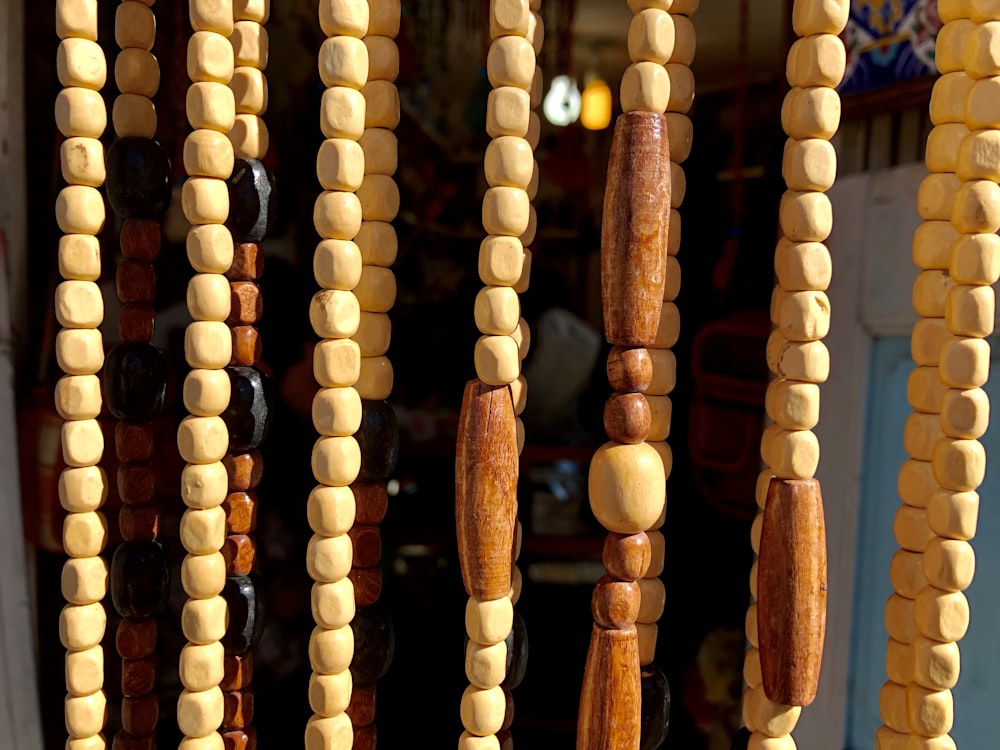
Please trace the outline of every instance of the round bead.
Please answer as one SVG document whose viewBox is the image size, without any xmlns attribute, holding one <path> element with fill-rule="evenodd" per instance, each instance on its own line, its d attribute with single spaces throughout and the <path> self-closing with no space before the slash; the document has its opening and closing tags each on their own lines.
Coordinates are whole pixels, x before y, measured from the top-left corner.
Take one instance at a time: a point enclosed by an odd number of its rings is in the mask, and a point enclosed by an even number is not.
<svg viewBox="0 0 1000 750">
<path fill-rule="evenodd" d="M 223 274 L 197 274 L 188 282 L 187 295 L 187 304 L 190 315 L 194 320 L 211 321 L 224 321 L 230 316 L 231 304 L 229 281 Z"/>
<path fill-rule="evenodd" d="M 620 393 L 644 392 L 649 386 L 653 377 L 653 363 L 648 350 L 640 347 L 629 348 L 616 346 L 611 349 L 606 366 L 609 383 L 614 390 Z"/>
<path fill-rule="evenodd" d="M 314 671 L 320 674 L 336 674 L 348 669 L 351 663 L 355 649 L 354 640 L 354 633 L 350 625 L 346 625 L 336 629 L 327 629 L 316 627 L 311 634 L 309 642 L 309 653 L 311 665 Z"/>
<path fill-rule="evenodd" d="M 979 388 L 985 384 L 989 375 L 990 346 L 983 338 L 949 337 L 945 339 L 940 351 L 939 373 L 943 384 L 952 388 L 963 389 Z"/>
<path fill-rule="evenodd" d="M 534 167 L 533 153 L 529 144 L 524 138 L 503 136 L 492 140 L 487 148 L 484 164 L 485 173 L 488 184 L 492 187 L 502 186 L 526 189 L 531 181 Z"/>
<path fill-rule="evenodd" d="M 352 293 L 340 290 L 325 290 L 317 293 L 312 299 L 310 306 L 310 320 L 317 335 L 327 338 L 344 338 L 352 336 L 357 333 L 361 316 L 358 300 Z"/>
<path fill-rule="evenodd" d="M 97 37 L 97 0 L 64 0 L 55 5 L 55 26 L 57 35 L 62 39 L 71 38 L 78 38 L 96 41 Z"/>
<path fill-rule="evenodd" d="M 645 440 L 649 432 L 651 424 L 651 412 L 646 397 L 639 393 L 614 394 L 607 400 L 604 411 L 604 427 L 609 439 L 619 443 L 632 444 L 640 443 Z"/>
<path fill-rule="evenodd" d="M 954 335 L 981 338 L 988 336 L 993 332 L 995 313 L 995 297 L 993 289 L 987 286 L 976 286 L 958 285 L 948 289 L 944 315 L 949 329 Z"/>
<path fill-rule="evenodd" d="M 536 59 L 534 51 L 529 41 L 520 36 L 505 36 L 497 39 L 490 46 L 487 58 L 487 74 L 492 87 L 512 86 L 529 90 L 535 73 Z"/>
<path fill-rule="evenodd" d="M 950 438 L 977 439 L 984 435 L 989 425 L 989 401 L 984 391 L 979 388 L 971 388 L 967 390 L 947 390 L 941 407 L 940 430 Z"/>
<path fill-rule="evenodd" d="M 59 228 L 66 234 L 73 234 L 96 235 L 103 229 L 105 217 L 104 201 L 99 191 L 92 187 L 79 185 L 71 185 L 61 190 L 56 200 L 56 218 Z"/>
<path fill-rule="evenodd" d="M 832 228 L 832 210 L 829 198 L 824 193 L 788 191 L 782 196 L 779 209 L 779 220 L 786 237 L 792 241 L 819 242 L 826 240 Z"/>
<path fill-rule="evenodd" d="M 317 198 L 314 209 L 314 222 L 318 232 L 325 239 L 351 240 L 358 234 L 362 220 L 362 207 L 357 195 L 350 192 L 326 191 Z"/>
<path fill-rule="evenodd" d="M 101 263 L 100 258 L 100 245 L 98 239 L 92 235 L 76 234 L 62 236 L 59 241 L 58 259 L 60 275 L 66 279 L 75 279 L 87 281 L 96 281 L 100 276 Z"/>
<path fill-rule="evenodd" d="M 329 748 L 354 747 L 354 734 L 351 721 L 346 712 L 333 717 L 312 717 L 306 725 L 305 738 L 305 750 L 325 750 Z"/>
<path fill-rule="evenodd" d="M 353 553 L 353 547 L 350 537 L 346 534 L 330 537 L 315 535 L 310 539 L 306 553 L 306 563 L 308 571 L 313 580 L 323 582 L 334 582 L 346 577 L 352 567 Z"/>
<path fill-rule="evenodd" d="M 510 286 L 488 286 L 478 293 L 475 304 L 475 318 L 477 326 L 481 333 L 489 335 L 506 336 L 514 333 L 520 319 L 520 305 L 517 293 Z"/>
<path fill-rule="evenodd" d="M 638 584 L 631 581 L 617 581 L 608 577 L 604 577 L 596 584 L 592 597 L 591 605 L 596 623 L 602 627 L 610 629 L 626 629 L 634 625 L 640 606 L 640 596 Z"/>
<path fill-rule="evenodd" d="M 362 362 L 359 348 L 357 343 L 350 339 L 331 339 L 322 341 L 314 349 L 314 374 L 317 381 L 321 386 L 330 387 L 343 387 L 355 385 L 359 378 Z"/>
<path fill-rule="evenodd" d="M 927 508 L 927 522 L 933 532 L 943 538 L 967 540 L 974 537 L 978 521 L 979 497 L 976 492 L 954 492 L 937 488 L 931 495 Z"/>
<path fill-rule="evenodd" d="M 107 76 L 107 66 L 103 51 L 94 41 L 78 38 L 66 38 L 60 44 L 57 50 L 57 73 L 60 83 L 65 87 L 82 87 L 98 91 L 104 86 Z"/>
<path fill-rule="evenodd" d="M 184 688 L 191 691 L 203 691 L 208 690 L 219 685 L 224 675 L 224 656 L 222 644 L 217 643 L 203 645 L 187 644 L 181 650 L 179 662 L 179 677 Z"/>
<path fill-rule="evenodd" d="M 100 289 L 95 283 L 88 281 L 71 281 L 63 281 L 56 289 L 55 300 L 55 313 L 58 321 L 64 328 L 80 328 L 84 329 L 97 328 L 103 320 L 104 310 L 103 300 Z"/>
<path fill-rule="evenodd" d="M 355 141 L 344 138 L 330 138 L 321 143 L 317 158 L 317 177 L 325 190 L 356 191 L 363 181 L 366 167 L 366 158 L 361 146 Z"/>
<path fill-rule="evenodd" d="M 346 710 L 351 700 L 352 684 L 350 671 L 346 670 L 337 674 L 325 675 L 312 674 L 309 683 L 309 700 L 310 706 L 317 715 L 326 717 L 337 716 Z"/>
<path fill-rule="evenodd" d="M 599 522 L 608 530 L 631 535 L 649 528 L 659 516 L 665 500 L 665 478 L 663 464 L 657 452 L 647 444 L 625 445 L 607 443 L 597 451 L 592 459 L 589 476 L 589 491 L 591 507 Z"/>
</svg>

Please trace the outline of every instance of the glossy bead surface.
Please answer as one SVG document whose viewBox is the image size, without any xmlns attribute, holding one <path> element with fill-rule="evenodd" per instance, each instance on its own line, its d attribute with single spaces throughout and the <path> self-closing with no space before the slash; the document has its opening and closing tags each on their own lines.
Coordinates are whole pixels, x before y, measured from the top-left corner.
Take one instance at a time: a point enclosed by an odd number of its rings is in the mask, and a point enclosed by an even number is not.
<svg viewBox="0 0 1000 750">
<path fill-rule="evenodd" d="M 234 241 L 238 243 L 259 243 L 266 235 L 276 216 L 275 181 L 269 170 L 258 159 L 236 158 L 232 175 L 228 181 L 230 200 L 229 214 L 226 223 L 232 233 Z"/>
<path fill-rule="evenodd" d="M 111 591 L 114 608 L 124 617 L 150 617 L 160 612 L 166 604 L 169 591 L 169 574 L 164 550 L 157 541 L 128 541 L 119 545 L 114 554 L 111 567 Z"/>
<path fill-rule="evenodd" d="M 391 664 L 395 646 L 394 624 L 388 611 L 381 603 L 374 606 L 359 610 L 351 623 L 355 644 L 353 660 L 350 667 L 355 685 L 366 685 L 374 683 L 386 674 Z"/>
<path fill-rule="evenodd" d="M 167 370 L 165 362 L 159 350 L 153 344 L 134 342 L 119 344 L 106 356 L 104 368 L 104 395 L 110 411 L 115 418 L 143 421 L 152 419 L 159 415 L 163 408 L 166 392 Z"/>
<path fill-rule="evenodd" d="M 169 204 L 171 195 L 170 172 L 170 162 L 164 149 L 154 140 L 137 137 L 118 138 L 107 151 L 106 159 L 108 200 L 114 212 L 124 217 L 155 218 L 164 214 Z"/>
<path fill-rule="evenodd" d="M 231 391 L 229 406 L 222 415 L 228 429 L 230 438 L 230 449 L 233 453 L 247 451 L 257 448 L 263 441 L 269 432 L 273 389 L 270 379 L 260 371 L 252 367 L 228 367 L 227 371 L 230 377 Z"/>
<path fill-rule="evenodd" d="M 399 430 L 395 413 L 387 401 L 365 400 L 362 403 L 362 418 L 361 425 L 355 436 L 361 448 L 362 462 L 358 480 L 363 481 L 376 481 L 384 479 L 395 469 L 399 448 Z"/>
<path fill-rule="evenodd" d="M 506 640 L 507 652 L 507 667 L 506 676 L 501 685 L 505 690 L 513 690 L 519 686 L 523 680 L 527 669 L 529 651 L 527 627 L 522 614 L 515 610 L 512 629 Z"/>
<path fill-rule="evenodd" d="M 657 750 L 666 738 L 670 712 L 670 689 L 664 673 L 654 665 L 647 665 L 641 669 L 641 733 L 640 750 Z"/>
<path fill-rule="evenodd" d="M 221 596 L 226 600 L 229 614 L 229 621 L 226 633 L 222 640 L 227 655 L 244 653 L 254 647 L 262 635 L 264 626 L 264 609 L 263 598 L 259 596 L 254 579 L 250 576 L 229 576 Z"/>
</svg>

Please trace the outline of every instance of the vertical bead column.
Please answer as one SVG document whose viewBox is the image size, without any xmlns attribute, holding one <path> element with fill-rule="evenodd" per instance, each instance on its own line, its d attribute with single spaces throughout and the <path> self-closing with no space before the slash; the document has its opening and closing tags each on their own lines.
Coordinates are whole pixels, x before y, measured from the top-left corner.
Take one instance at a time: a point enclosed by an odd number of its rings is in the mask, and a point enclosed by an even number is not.
<svg viewBox="0 0 1000 750">
<path fill-rule="evenodd" d="M 97 42 L 97 0 L 78 2 L 59 0 L 56 4 L 56 31 L 61 40 L 56 69 L 63 88 L 55 100 L 56 127 L 66 139 L 60 149 L 62 174 L 67 184 L 56 199 L 56 222 L 64 235 L 59 241 L 58 264 L 63 280 L 56 289 L 55 312 L 62 329 L 56 336 L 56 358 L 64 374 L 55 388 L 55 406 L 63 420 L 62 447 L 66 466 L 59 480 L 59 498 L 67 514 L 63 529 L 63 546 L 69 558 L 63 566 L 61 590 L 67 603 L 61 612 L 59 624 L 60 640 L 67 651 L 65 666 L 67 696 L 64 710 L 68 739 L 66 747 L 75 750 L 105 747 L 104 653 L 101 644 L 106 628 L 106 614 L 101 602 L 107 593 L 108 567 L 101 555 L 107 539 L 107 523 L 100 509 L 107 495 L 107 479 L 100 466 L 105 441 L 97 419 L 103 405 L 98 373 L 104 362 L 103 340 L 99 329 L 104 313 L 102 294 L 96 283 L 101 273 L 100 247 L 96 235 L 104 228 L 105 203 L 98 189 L 105 180 L 104 152 L 100 140 L 108 121 L 100 91 L 106 80 L 106 60 Z"/>
<path fill-rule="evenodd" d="M 116 287 L 122 306 L 118 323 L 121 342 L 107 356 L 104 373 L 104 391 L 109 410 L 119 421 L 114 434 L 119 466 L 117 484 L 123 505 L 118 518 L 123 541 L 115 551 L 111 569 L 112 602 L 123 619 L 117 630 L 116 645 L 122 661 L 122 731 L 115 736 L 114 747 L 119 750 L 146 747 L 153 743 L 159 712 L 156 679 L 157 615 L 165 605 L 169 590 L 167 561 L 158 536 L 160 513 L 156 496 L 156 473 L 152 461 L 155 450 L 153 421 L 163 410 L 168 368 L 159 350 L 151 343 L 154 331 L 155 270 L 153 264 L 160 251 L 161 233 L 159 219 L 167 209 L 171 195 L 170 164 L 164 149 L 154 139 L 158 121 L 152 99 L 159 87 L 159 64 L 151 52 L 155 39 L 155 16 L 143 3 L 122 2 L 116 15 L 116 39 L 121 50 L 115 62 L 115 77 L 120 94 L 115 100 L 112 118 L 117 139 L 107 153 L 107 194 L 112 209 L 123 218 L 119 242 L 125 260 L 118 266 Z"/>
<path fill-rule="evenodd" d="M 642 59 L 628 68 L 621 83 L 623 114 L 616 121 L 608 167 L 602 227 L 602 301 L 606 340 L 613 345 L 606 368 L 614 393 L 605 404 L 604 423 L 609 440 L 592 458 L 589 476 L 590 505 L 598 521 L 609 531 L 602 556 L 607 573 L 596 585 L 592 599 L 594 623 L 587 660 L 578 721 L 577 749 L 639 748 L 642 737 L 640 665 L 653 662 L 656 624 L 636 625 L 641 608 L 640 580 L 649 575 L 653 544 L 645 530 L 658 526 L 666 508 L 665 482 L 668 461 L 666 443 L 647 443 L 653 415 L 645 393 L 652 387 L 660 396 L 668 393 L 670 351 L 648 349 L 656 343 L 666 285 L 671 188 L 671 169 L 668 124 L 663 114 L 669 99 L 669 78 L 663 63 L 667 57 L 665 33 L 673 30 L 668 14 L 652 18 L 647 8 L 645 19 L 660 25 L 658 61 Z M 654 358 L 660 358 L 660 370 L 654 374 Z M 646 619 L 656 621 L 650 607 Z M 662 542 L 658 553 L 662 570 Z"/>
<path fill-rule="evenodd" d="M 185 738 L 180 746 L 188 750 L 216 748 L 223 744 L 217 731 L 224 719 L 224 698 L 219 686 L 225 675 L 223 638 L 226 633 L 228 615 L 226 601 L 221 595 L 226 583 L 226 564 L 221 551 L 226 539 L 226 515 L 223 506 L 228 491 L 228 475 L 222 460 L 229 446 L 229 433 L 221 415 L 230 404 L 230 379 L 224 368 L 229 365 L 234 345 L 226 321 L 231 312 L 230 287 L 225 275 L 233 261 L 233 239 L 225 224 L 229 215 L 229 194 L 226 181 L 233 169 L 233 149 L 226 135 L 233 126 L 235 111 L 233 94 L 228 85 L 234 73 L 233 49 L 228 38 L 233 28 L 233 6 L 231 0 L 190 0 L 189 15 L 194 32 L 188 43 L 187 59 L 188 75 L 192 82 L 187 95 L 187 117 L 194 131 L 188 136 L 183 152 L 187 178 L 182 191 L 182 210 L 192 226 L 187 237 L 188 256 L 195 273 L 188 286 L 187 303 L 192 320 L 185 333 L 185 356 L 192 369 L 184 382 L 183 397 L 189 414 L 178 428 L 178 448 L 186 466 L 182 474 L 182 496 L 187 508 L 181 519 L 180 540 L 188 553 L 181 566 L 182 583 L 189 598 L 182 612 L 182 629 L 188 641 L 180 656 L 180 676 L 184 687 L 177 705 L 177 722 Z"/>
<path fill-rule="evenodd" d="M 361 426 L 362 410 L 359 379 L 365 374 L 359 343 L 350 338 L 359 332 L 360 304 L 353 292 L 362 274 L 361 250 L 355 240 L 362 225 L 362 205 L 356 193 L 364 179 L 364 153 L 358 142 L 365 132 L 366 101 L 362 91 L 369 77 L 369 54 L 362 40 L 369 30 L 370 10 L 366 0 L 320 0 L 319 22 L 326 37 L 319 58 L 320 76 L 327 87 L 322 97 L 320 125 L 325 138 L 317 157 L 317 177 L 324 190 L 314 207 L 314 227 L 321 238 L 313 257 L 314 276 L 321 289 L 311 300 L 310 317 L 315 333 L 322 338 L 314 352 L 314 376 L 321 387 L 313 402 L 313 423 L 320 436 L 312 451 L 312 469 L 318 484 L 308 500 L 308 518 L 314 533 L 307 550 L 306 566 L 315 583 L 312 592 L 312 611 L 316 626 L 310 638 L 309 651 L 313 671 L 309 685 L 309 701 L 314 714 L 305 728 L 306 750 L 353 747 L 354 733 L 348 709 L 352 693 L 351 665 L 356 644 L 351 624 L 356 612 L 354 584 L 350 577 L 354 554 L 350 532 L 359 509 L 350 485 L 357 479 L 361 468 L 361 450 L 355 434 Z"/>
<path fill-rule="evenodd" d="M 778 218 L 783 235 L 774 253 L 778 284 L 772 297 L 771 318 L 776 327 L 768 343 L 768 364 L 775 376 L 767 390 L 766 411 L 773 423 L 764 430 L 760 452 L 767 466 L 757 484 L 757 501 L 761 510 L 752 529 L 752 547 L 759 556 L 751 571 L 751 596 L 758 601 L 748 611 L 747 635 L 751 645 L 743 671 L 749 687 L 744 695 L 743 714 L 746 727 L 733 747 L 756 746 L 769 738 L 769 746 L 794 748 L 791 735 L 802 707 L 813 702 L 818 682 L 825 628 L 826 552 L 820 487 L 813 477 L 818 464 L 820 447 L 812 430 L 819 418 L 819 385 L 828 375 L 828 354 L 821 341 L 829 331 L 830 305 L 825 292 L 831 276 L 831 260 L 824 242 L 832 229 L 832 211 L 826 193 L 836 176 L 836 155 L 829 141 L 839 123 L 840 102 L 836 91 L 845 69 L 845 50 L 838 36 L 845 25 L 850 4 L 844 0 L 820 4 L 797 0 L 793 6 L 793 27 L 799 38 L 789 50 L 786 72 L 791 89 L 782 108 L 783 128 L 788 135 L 781 169 L 788 189 L 781 199 Z"/>
</svg>

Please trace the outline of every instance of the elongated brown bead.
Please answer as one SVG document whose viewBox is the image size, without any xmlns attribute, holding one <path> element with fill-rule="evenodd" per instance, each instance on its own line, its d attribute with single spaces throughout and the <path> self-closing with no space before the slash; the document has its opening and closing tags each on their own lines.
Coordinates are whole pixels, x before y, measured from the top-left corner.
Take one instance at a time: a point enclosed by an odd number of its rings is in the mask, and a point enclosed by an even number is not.
<svg viewBox="0 0 1000 750">
<path fill-rule="evenodd" d="M 518 461 L 515 421 L 512 398 L 508 386 L 490 386 L 478 380 L 468 382 L 465 390 L 459 422 L 456 462 L 456 514 L 458 547 L 464 584 L 469 595 L 480 600 L 493 600 L 505 597 L 510 590 L 516 522 L 516 500 Z"/>
<path fill-rule="evenodd" d="M 587 659 L 579 713 L 576 750 L 639 750 L 641 715 L 641 686 L 637 634 L 635 627 L 622 630 L 608 630 L 595 625 L 593 629 Z"/>
<path fill-rule="evenodd" d="M 666 121 L 663 115 L 651 112 L 630 112 L 620 116 L 616 122 L 609 161 L 602 224 L 602 299 L 606 338 L 612 344 L 622 346 L 652 346 L 656 339 L 664 292 L 670 200 L 670 161 Z"/>
<path fill-rule="evenodd" d="M 794 480 L 773 478 L 769 484 L 763 520 L 758 565 L 758 637 L 764 690 L 768 698 L 775 703 L 796 706 L 808 706 L 816 698 L 825 634 L 827 587 L 827 562 L 824 518 L 820 485 L 816 479 Z"/>
</svg>

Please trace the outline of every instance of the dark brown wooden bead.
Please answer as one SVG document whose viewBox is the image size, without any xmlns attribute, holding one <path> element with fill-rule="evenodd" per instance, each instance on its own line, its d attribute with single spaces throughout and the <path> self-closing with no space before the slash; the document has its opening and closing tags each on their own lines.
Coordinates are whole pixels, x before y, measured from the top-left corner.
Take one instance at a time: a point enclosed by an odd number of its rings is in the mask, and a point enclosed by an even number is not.
<svg viewBox="0 0 1000 750">
<path fill-rule="evenodd" d="M 254 540 L 251 536 L 243 534 L 235 534 L 228 536 L 221 551 L 226 561 L 228 576 L 242 576 L 247 575 L 252 571 L 256 556 L 256 548 Z"/>
<path fill-rule="evenodd" d="M 254 281 L 262 278 L 264 266 L 264 254 L 258 243 L 235 243 L 233 261 L 230 268 L 226 273 L 229 279 L 234 281 L 245 280 Z"/>
<path fill-rule="evenodd" d="M 222 460 L 228 472 L 230 490 L 239 491 L 245 491 L 254 489 L 259 485 L 263 472 L 263 459 L 261 453 L 257 450 L 236 454 L 229 454 Z"/>
<path fill-rule="evenodd" d="M 608 167 L 602 225 L 601 257 L 602 261 L 602 297 L 605 334 L 611 344 L 624 346 L 651 346 L 656 339 L 664 293 L 671 189 L 669 151 L 666 121 L 662 114 L 647 112 L 630 112 L 620 116 L 615 125 Z"/>
<path fill-rule="evenodd" d="M 376 711 L 376 685 L 360 685 L 353 688 L 349 705 L 346 712 L 355 727 L 367 726 L 375 721 Z"/>
<path fill-rule="evenodd" d="M 119 337 L 126 342 L 138 342 L 147 343 L 153 340 L 155 329 L 155 309 L 149 304 L 126 303 L 120 310 L 118 322 Z"/>
<path fill-rule="evenodd" d="M 766 696 L 775 703 L 807 707 L 815 699 L 820 673 L 825 632 L 827 589 L 827 562 L 824 517 L 820 485 L 817 479 L 797 480 L 773 478 L 769 484 L 763 518 L 758 565 L 758 634 L 763 684 Z"/>
<path fill-rule="evenodd" d="M 116 632 L 116 650 L 123 659 L 130 660 L 141 660 L 153 654 L 156 649 L 158 630 L 156 621 L 152 618 L 125 618 L 120 623 Z"/>
<path fill-rule="evenodd" d="M 219 688 L 225 691 L 231 691 L 242 690 L 251 684 L 253 676 L 253 656 L 251 651 L 246 653 L 233 655 L 227 654 L 224 658 L 224 676 Z"/>
<path fill-rule="evenodd" d="M 223 727 L 228 730 L 244 729 L 252 723 L 254 709 L 254 695 L 252 687 L 242 690 L 224 692 L 224 710 Z"/>
<path fill-rule="evenodd" d="M 380 597 L 382 588 L 382 572 L 380 566 L 371 568 L 352 568 L 348 575 L 354 586 L 355 602 L 357 608 L 368 607 L 376 603 Z"/>
<path fill-rule="evenodd" d="M 262 344 L 259 334 L 255 326 L 235 326 L 231 329 L 233 338 L 233 350 L 231 364 L 238 366 L 247 366 L 256 364 L 261 356 Z"/>
<path fill-rule="evenodd" d="M 468 594 L 480 600 L 492 600 L 506 596 L 510 589 L 517 513 L 518 454 L 513 406 L 508 386 L 490 386 L 473 379 L 466 386 L 459 420 L 456 462 L 456 524 L 459 555 L 464 585 Z"/>
<path fill-rule="evenodd" d="M 227 534 L 250 534 L 256 529 L 258 500 L 255 492 L 231 492 L 222 505 L 226 513 Z"/>
<path fill-rule="evenodd" d="M 161 246 L 161 227 L 158 221 L 149 219 L 127 218 L 123 222 L 120 234 L 120 244 L 123 255 L 127 258 L 151 263 L 158 257 Z"/>
<path fill-rule="evenodd" d="M 501 733 L 509 735 L 509 730 L 513 723 L 515 715 L 515 705 L 512 692 L 504 687 L 503 691 L 505 700 L 505 714 L 501 729 Z M 500 739 L 498 734 L 498 741 Z"/>
<path fill-rule="evenodd" d="M 150 303 L 154 301 L 156 289 L 156 279 L 155 270 L 152 264 L 141 261 L 126 260 L 118 267 L 116 277 L 116 289 L 119 299 L 124 303 Z"/>
<path fill-rule="evenodd" d="M 142 504 L 149 503 L 156 497 L 156 475 L 155 470 L 149 463 L 126 463 L 119 466 L 117 472 L 117 485 L 120 499 L 126 504 Z"/>
<path fill-rule="evenodd" d="M 119 461 L 132 463 L 148 461 L 153 457 L 155 441 L 154 425 L 150 422 L 140 422 L 118 421 L 115 426 L 115 444 L 116 454 Z"/>
<path fill-rule="evenodd" d="M 637 632 L 634 627 L 624 630 L 609 630 L 594 625 L 587 658 L 578 719 L 577 746 L 580 750 L 603 750 L 607 748 L 639 748 L 641 719 L 641 687 Z"/>
<path fill-rule="evenodd" d="M 356 511 L 355 516 L 355 522 L 359 524 L 377 525 L 384 520 L 388 507 L 388 496 L 384 482 L 367 483 L 355 482 L 351 487 L 355 500 Z"/>
<path fill-rule="evenodd" d="M 614 346 L 609 354 L 606 365 L 607 376 L 611 386 L 616 392 L 623 393 L 644 392 L 649 386 L 652 380 L 653 370 L 652 360 L 647 349 L 643 347 L 632 347 Z"/>
<path fill-rule="evenodd" d="M 644 577 L 649 567 L 651 559 L 651 546 L 645 531 L 630 535 L 609 533 L 605 541 L 602 554 L 603 563 L 609 575 L 617 579 L 627 581 L 637 580 Z"/>
<path fill-rule="evenodd" d="M 231 311 L 228 321 L 231 325 L 254 324 L 261 319 L 263 311 L 263 299 L 258 284 L 248 281 L 235 281 L 230 283 L 231 291 Z"/>
<path fill-rule="evenodd" d="M 496 735 L 500 750 L 513 750 L 514 744 L 512 734 L 508 729 L 503 729 L 496 734 Z"/>
<path fill-rule="evenodd" d="M 354 735 L 353 750 L 375 750 L 377 743 L 377 729 L 376 724 L 371 724 L 364 726 L 354 728 Z"/>
<path fill-rule="evenodd" d="M 159 535 L 160 511 L 155 503 L 140 505 L 124 505 L 119 512 L 119 528 L 123 539 L 127 541 L 152 541 Z"/>
<path fill-rule="evenodd" d="M 123 698 L 121 707 L 122 715 L 122 727 L 129 735 L 144 735 L 154 733 L 159 715 L 159 696 L 154 692 L 143 696 L 131 698 Z"/>
<path fill-rule="evenodd" d="M 124 731 L 120 731 L 115 736 L 112 745 L 112 750 L 156 750 L 157 745 L 155 734 L 148 734 L 137 736 Z"/>
<path fill-rule="evenodd" d="M 126 697 L 138 697 L 143 696 L 154 691 L 156 686 L 156 655 L 152 654 L 142 659 L 134 660 L 127 659 L 122 661 L 122 694 Z"/>
<path fill-rule="evenodd" d="M 632 581 L 619 581 L 605 575 L 595 586 L 592 596 L 592 610 L 595 621 L 602 627 L 614 630 L 624 630 L 634 625 L 639 612 L 641 596 L 638 584 Z"/>
<path fill-rule="evenodd" d="M 617 393 L 610 396 L 606 402 L 604 412 L 604 428 L 610 440 L 626 444 L 637 444 L 643 442 L 649 434 L 651 423 L 651 411 L 645 396 L 641 393 Z"/>
<path fill-rule="evenodd" d="M 243 729 L 221 732 L 223 743 L 224 750 L 254 750 L 257 746 L 257 735 L 254 727 L 250 726 Z"/>
<path fill-rule="evenodd" d="M 382 543 L 379 528 L 375 526 L 356 523 L 348 532 L 353 544 L 353 567 L 360 568 L 369 568 L 378 566 L 381 560 Z"/>
</svg>

